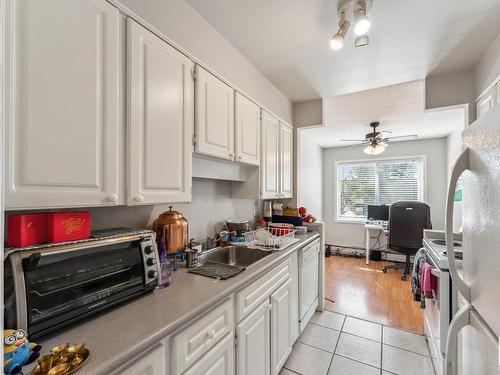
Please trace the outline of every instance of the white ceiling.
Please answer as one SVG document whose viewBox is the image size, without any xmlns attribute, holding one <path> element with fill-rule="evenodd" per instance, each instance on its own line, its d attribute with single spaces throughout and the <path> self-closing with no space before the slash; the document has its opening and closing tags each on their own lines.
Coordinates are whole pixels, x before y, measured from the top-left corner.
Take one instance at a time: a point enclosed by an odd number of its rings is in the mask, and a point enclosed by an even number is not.
<svg viewBox="0 0 500 375">
<path fill-rule="evenodd" d="M 323 148 L 354 145 L 356 142 L 342 142 L 341 139 L 364 139 L 366 133 L 372 131 L 368 124 L 373 121 L 380 121 L 379 131 L 384 130 L 391 131 L 390 136 L 399 136 L 411 134 L 417 134 L 419 139 L 444 137 L 459 126 L 463 127 L 465 119 L 464 109 L 460 107 L 432 110 L 424 110 L 424 81 L 421 80 L 338 96 L 323 101 L 324 127 L 301 130 Z"/>
<path fill-rule="evenodd" d="M 353 48 L 352 29 L 348 34 L 346 45 L 341 51 L 332 51 L 329 46 L 329 39 L 336 30 L 338 21 L 335 0 L 186 0 L 246 57 L 274 84 L 293 101 L 301 101 L 320 97 L 329 98 L 333 96 L 425 78 L 429 73 L 440 73 L 473 67 L 500 30 L 500 0 L 374 0 L 373 8 L 369 15 L 373 23 L 369 47 Z"/>
</svg>

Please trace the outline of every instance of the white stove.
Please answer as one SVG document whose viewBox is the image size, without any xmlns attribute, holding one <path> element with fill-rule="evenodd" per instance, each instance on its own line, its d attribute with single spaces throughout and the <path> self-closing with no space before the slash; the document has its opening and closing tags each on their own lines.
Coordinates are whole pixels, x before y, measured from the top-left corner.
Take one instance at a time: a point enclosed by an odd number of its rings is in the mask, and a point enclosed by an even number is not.
<svg viewBox="0 0 500 375">
<path fill-rule="evenodd" d="M 452 283 L 448 270 L 448 261 L 445 253 L 446 249 L 444 240 L 445 236 L 444 231 L 430 230 L 424 230 L 424 237 L 423 242 L 426 253 L 426 257 L 427 263 L 431 265 L 431 277 L 436 287 L 432 292 L 432 296 L 426 297 L 424 316 L 424 330 L 428 343 L 430 355 L 437 375 L 444 374 L 444 359 L 446 348 L 446 339 L 450 322 L 456 310 L 457 302 L 457 292 Z M 456 256 L 460 255 L 462 239 L 461 234 L 455 234 L 454 237 L 455 244 L 454 248 Z M 458 267 L 461 267 L 462 261 L 457 260 Z"/>
<path fill-rule="evenodd" d="M 432 258 L 438 267 L 441 269 L 448 270 L 448 262 L 446 254 L 445 235 L 445 231 L 431 230 L 424 230 L 424 237 L 423 241 L 424 247 Z M 457 264 L 461 269 L 462 265 L 462 261 L 458 258 L 461 258 L 462 252 L 462 235 L 457 233 L 454 236 L 454 247 L 455 255 L 457 259 Z"/>
</svg>

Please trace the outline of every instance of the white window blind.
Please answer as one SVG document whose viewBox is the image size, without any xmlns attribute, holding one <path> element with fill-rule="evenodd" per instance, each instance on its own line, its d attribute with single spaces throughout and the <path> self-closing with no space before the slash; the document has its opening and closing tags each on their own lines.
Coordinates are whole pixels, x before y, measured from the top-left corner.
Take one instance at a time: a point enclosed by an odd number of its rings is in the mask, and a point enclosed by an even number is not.
<svg viewBox="0 0 500 375">
<path fill-rule="evenodd" d="M 367 215 L 367 205 L 380 204 L 389 205 L 398 201 L 423 201 L 423 158 L 418 158 L 405 159 L 337 163 L 337 220 L 365 220 Z"/>
</svg>

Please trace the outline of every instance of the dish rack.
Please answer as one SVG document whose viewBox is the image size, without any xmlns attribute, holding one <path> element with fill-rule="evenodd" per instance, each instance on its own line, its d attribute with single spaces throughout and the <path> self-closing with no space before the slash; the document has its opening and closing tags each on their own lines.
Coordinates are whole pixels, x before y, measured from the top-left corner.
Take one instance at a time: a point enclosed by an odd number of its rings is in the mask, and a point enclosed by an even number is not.
<svg viewBox="0 0 500 375">
<path fill-rule="evenodd" d="M 296 230 L 285 230 L 282 228 L 271 228 L 262 228 L 252 231 L 244 233 L 245 241 L 247 247 L 257 249 L 269 251 L 279 251 L 300 240 L 295 237 Z"/>
</svg>

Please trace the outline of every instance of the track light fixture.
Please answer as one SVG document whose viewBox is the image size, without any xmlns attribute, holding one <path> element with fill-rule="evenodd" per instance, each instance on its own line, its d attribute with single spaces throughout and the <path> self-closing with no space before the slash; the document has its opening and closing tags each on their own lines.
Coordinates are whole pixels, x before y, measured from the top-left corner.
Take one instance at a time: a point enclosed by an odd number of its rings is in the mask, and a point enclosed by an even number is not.
<svg viewBox="0 0 500 375">
<path fill-rule="evenodd" d="M 337 50 L 342 48 L 344 44 L 344 38 L 351 24 L 354 26 L 354 33 L 357 37 L 355 40 L 355 47 L 361 47 L 369 44 L 369 37 L 366 35 L 371 26 L 371 22 L 367 16 L 368 11 L 372 8 L 372 0 L 339 0 L 338 6 L 339 22 L 339 28 L 336 34 L 334 34 L 330 41 L 330 45 L 332 49 Z"/>
<path fill-rule="evenodd" d="M 349 22 L 345 20 L 344 13 L 341 13 L 341 18 L 339 22 L 339 29 L 336 34 L 333 35 L 330 41 L 330 45 L 333 50 L 337 50 L 342 48 L 343 46 L 344 38 L 349 28 Z"/>
</svg>

